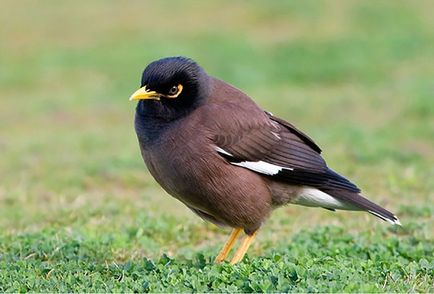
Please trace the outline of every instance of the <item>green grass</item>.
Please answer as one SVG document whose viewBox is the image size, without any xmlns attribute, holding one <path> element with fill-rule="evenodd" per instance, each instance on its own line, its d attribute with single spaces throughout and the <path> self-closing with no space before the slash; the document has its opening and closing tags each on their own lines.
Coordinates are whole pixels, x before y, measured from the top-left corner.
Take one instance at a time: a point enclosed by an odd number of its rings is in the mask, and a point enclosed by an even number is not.
<svg viewBox="0 0 434 294">
<path fill-rule="evenodd" d="M 272 292 L 280 291 L 327 292 L 434 292 L 434 218 L 434 23 L 430 1 L 292 1 L 248 2 L 218 1 L 199 4 L 195 1 L 142 3 L 136 0 L 126 3 L 110 1 L 78 1 L 61 3 L 46 1 L 5 1 L 0 13 L 0 291 L 25 292 L 181 291 Z M 229 233 L 201 221 L 182 205 L 163 192 L 147 172 L 141 159 L 132 125 L 134 106 L 127 98 L 138 87 L 142 69 L 149 61 L 169 55 L 184 55 L 196 59 L 208 72 L 241 88 L 266 109 L 292 122 L 311 135 L 324 150 L 324 156 L 331 167 L 355 181 L 368 197 L 396 213 L 404 225 L 402 229 L 392 227 L 366 214 L 346 212 L 334 213 L 317 209 L 289 206 L 276 210 L 261 230 L 245 261 L 236 266 L 212 264 L 212 260 Z"/>
<path fill-rule="evenodd" d="M 240 265 L 232 266 L 228 264 L 213 265 L 213 256 L 208 253 L 198 253 L 191 257 L 180 256 L 174 259 L 164 254 L 158 258 L 150 259 L 143 256 L 126 261 L 116 261 L 120 252 L 132 242 L 149 242 L 149 237 L 130 230 L 124 233 L 97 236 L 80 232 L 57 231 L 49 229 L 36 233 L 2 239 L 2 244 L 8 244 L 7 253 L 0 264 L 0 279 L 11 281 L 0 291 L 23 292 L 38 290 L 43 292 L 55 290 L 63 292 L 77 291 L 84 292 L 114 291 L 157 292 L 264 292 L 275 291 L 286 292 L 290 291 L 301 292 L 352 292 L 392 292 L 397 290 L 409 292 L 420 291 L 428 291 L 432 280 L 433 265 L 426 257 L 434 255 L 434 247 L 425 241 L 408 236 L 402 238 L 392 237 L 385 230 L 371 234 L 365 233 L 356 236 L 346 233 L 343 229 L 334 227 L 324 227 L 308 231 L 303 231 L 291 238 L 290 245 L 281 242 L 266 250 L 262 257 L 250 257 Z M 145 226 L 143 230 L 154 231 L 154 226 Z"/>
</svg>

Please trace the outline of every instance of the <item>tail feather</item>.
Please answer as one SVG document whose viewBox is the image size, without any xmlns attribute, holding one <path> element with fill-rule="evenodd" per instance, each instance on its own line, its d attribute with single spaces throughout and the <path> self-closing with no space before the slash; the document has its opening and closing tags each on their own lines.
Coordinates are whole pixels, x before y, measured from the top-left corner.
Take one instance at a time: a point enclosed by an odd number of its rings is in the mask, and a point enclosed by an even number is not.
<svg viewBox="0 0 434 294">
<path fill-rule="evenodd" d="M 389 211 L 369 200 L 365 198 L 361 195 L 353 192 L 342 190 L 333 189 L 328 191 L 323 191 L 340 200 L 355 206 L 370 213 L 375 216 L 379 218 L 392 224 L 401 225 L 399 220 L 393 213 Z"/>
</svg>

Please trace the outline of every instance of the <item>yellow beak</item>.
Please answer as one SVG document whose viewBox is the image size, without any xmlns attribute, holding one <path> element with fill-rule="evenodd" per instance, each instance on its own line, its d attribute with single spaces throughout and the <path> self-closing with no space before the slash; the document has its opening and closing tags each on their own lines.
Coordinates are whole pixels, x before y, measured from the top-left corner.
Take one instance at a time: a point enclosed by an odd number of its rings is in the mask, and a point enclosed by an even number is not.
<svg viewBox="0 0 434 294">
<path fill-rule="evenodd" d="M 151 91 L 144 86 L 136 91 L 131 95 L 129 99 L 130 101 L 137 100 L 142 100 L 149 99 L 160 100 L 161 94 L 158 93 L 154 91 Z"/>
</svg>

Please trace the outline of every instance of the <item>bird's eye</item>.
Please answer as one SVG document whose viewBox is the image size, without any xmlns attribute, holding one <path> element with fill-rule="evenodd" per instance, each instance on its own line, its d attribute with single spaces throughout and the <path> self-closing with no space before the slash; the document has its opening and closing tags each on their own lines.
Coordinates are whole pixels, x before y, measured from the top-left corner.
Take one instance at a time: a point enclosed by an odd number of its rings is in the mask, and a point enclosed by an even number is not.
<svg viewBox="0 0 434 294">
<path fill-rule="evenodd" d="M 169 95 L 173 95 L 177 94 L 178 90 L 178 86 L 175 86 L 171 87 L 168 93 Z"/>
</svg>

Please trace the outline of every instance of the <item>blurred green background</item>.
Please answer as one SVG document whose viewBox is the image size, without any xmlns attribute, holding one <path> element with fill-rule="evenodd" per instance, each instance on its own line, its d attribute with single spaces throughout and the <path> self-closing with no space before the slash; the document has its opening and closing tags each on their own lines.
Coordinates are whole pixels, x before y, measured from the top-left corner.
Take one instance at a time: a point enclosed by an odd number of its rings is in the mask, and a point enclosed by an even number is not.
<svg viewBox="0 0 434 294">
<path fill-rule="evenodd" d="M 433 238 L 434 188 L 434 23 L 431 1 L 130 1 L 102 1 L 2 1 L 0 15 L 0 233 L 5 240 L 0 247 L 6 252 L 18 236 L 37 236 L 63 234 L 99 240 L 109 237 L 110 251 L 103 258 L 121 261 L 143 257 L 156 258 L 164 252 L 172 256 L 189 256 L 201 250 L 215 254 L 228 232 L 205 223 L 160 188 L 144 168 L 133 128 L 134 103 L 128 101 L 129 95 L 138 88 L 142 70 L 150 62 L 161 57 L 181 55 L 195 59 L 209 74 L 229 82 L 249 94 L 265 109 L 291 122 L 309 134 L 324 150 L 323 154 L 329 165 L 358 184 L 366 196 L 396 213 L 407 230 L 403 234 Z M 276 211 L 263 229 L 249 254 L 259 255 L 276 242 L 289 243 L 291 234 L 318 226 L 333 225 L 357 234 L 382 229 L 388 225 L 367 214 L 346 212 L 333 212 L 296 206 L 287 206 Z"/>
</svg>

